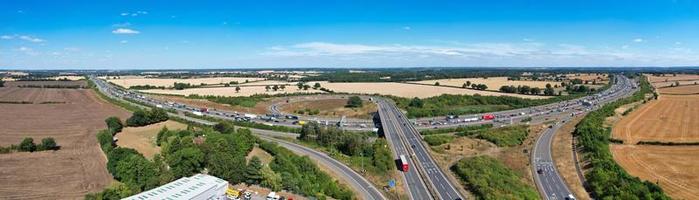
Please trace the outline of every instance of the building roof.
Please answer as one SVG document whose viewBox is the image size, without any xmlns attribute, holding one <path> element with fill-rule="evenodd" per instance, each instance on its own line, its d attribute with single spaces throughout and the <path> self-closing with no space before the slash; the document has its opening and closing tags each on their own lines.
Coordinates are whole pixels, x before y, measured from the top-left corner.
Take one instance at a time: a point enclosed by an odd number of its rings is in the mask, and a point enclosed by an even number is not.
<svg viewBox="0 0 699 200">
<path fill-rule="evenodd" d="M 202 174 L 198 174 L 191 177 L 184 177 L 169 183 L 161 186 L 135 195 L 124 199 L 129 200 L 135 200 L 158 199 L 174 200 L 179 199 L 191 199 L 203 193 L 225 186 L 227 187 L 228 182 L 219 178 L 213 176 Z"/>
</svg>

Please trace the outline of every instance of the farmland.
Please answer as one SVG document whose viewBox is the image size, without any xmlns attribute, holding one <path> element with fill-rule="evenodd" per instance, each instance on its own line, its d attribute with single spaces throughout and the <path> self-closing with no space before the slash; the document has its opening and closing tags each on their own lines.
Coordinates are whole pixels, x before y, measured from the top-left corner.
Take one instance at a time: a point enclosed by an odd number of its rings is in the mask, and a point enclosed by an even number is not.
<svg viewBox="0 0 699 200">
<path fill-rule="evenodd" d="M 699 102 L 698 87 L 694 85 L 689 86 L 667 87 L 658 89 L 659 96 L 657 100 L 650 101 L 637 108 L 616 122 L 612 130 L 612 138 L 623 140 L 623 144 L 615 144 L 610 146 L 614 160 L 630 174 L 651 182 L 657 183 L 670 196 L 677 199 L 699 199 L 699 177 L 695 172 L 699 170 L 695 156 L 699 153 L 699 146 L 690 145 L 699 141 L 699 131 L 695 128 L 699 127 Z M 654 76 L 648 78 L 656 83 L 665 83 L 665 79 L 680 80 L 691 78 L 695 78 L 694 75 L 684 75 L 670 76 L 666 75 Z M 682 143 L 688 145 L 672 145 Z"/>
<path fill-rule="evenodd" d="M 20 88 L 8 86 L 0 89 L 0 101 L 18 101 L 31 102 L 31 104 L 18 104 L 0 103 L 0 110 L 4 111 L 0 118 L 0 146 L 7 146 L 18 143 L 25 137 L 32 137 L 36 140 L 45 137 L 53 137 L 60 146 L 59 151 L 23 152 L 4 154 L 0 154 L 0 197 L 10 199 L 18 198 L 41 199 L 78 199 L 83 197 L 86 193 L 100 191 L 112 182 L 112 178 L 105 168 L 106 160 L 95 138 L 96 131 L 105 127 L 104 119 L 109 116 L 118 116 L 123 118 L 128 116 L 128 112 L 99 99 L 92 90 L 82 89 L 62 89 Z M 40 102 L 63 102 L 61 103 L 42 103 Z"/>
<path fill-rule="evenodd" d="M 548 83 L 552 86 L 558 85 L 559 87 L 561 84 L 560 82 L 548 81 L 528 81 L 512 80 L 508 80 L 508 77 L 489 77 L 487 78 L 472 78 L 450 79 L 446 79 L 430 80 L 414 82 L 413 83 L 425 84 L 429 85 L 433 85 L 438 82 L 442 86 L 446 86 L 461 87 L 468 82 L 472 84 L 483 84 L 487 85 L 490 90 L 498 90 L 502 86 L 520 86 L 518 85 L 534 87 L 545 88 Z"/>
<path fill-rule="evenodd" d="M 279 94 L 302 93 L 322 93 L 322 91 L 309 89 L 310 90 L 300 90 L 295 87 L 287 87 L 286 89 L 274 91 L 275 90 L 268 90 L 263 86 L 251 86 L 247 87 L 239 87 L 242 89 L 236 93 L 235 87 L 227 87 L 205 88 L 195 88 L 180 90 L 158 89 L 143 90 L 145 93 L 162 94 L 181 95 L 186 96 L 194 94 L 202 96 L 212 95 L 213 96 L 227 96 L 231 97 L 246 96 L 251 96 L 257 94 L 262 94 L 275 95 Z"/>
<path fill-rule="evenodd" d="M 699 141 L 699 130 L 695 129 L 699 126 L 699 95 L 661 95 L 658 100 L 649 102 L 622 119 L 614 126 L 612 133 L 614 138 L 621 139 L 627 144 L 635 144 L 639 141 L 685 142 Z"/>
<path fill-rule="evenodd" d="M 165 127 L 169 130 L 181 130 L 186 129 L 187 125 L 174 121 L 167 121 L 140 127 L 129 127 L 125 128 L 119 133 L 115 136 L 118 138 L 117 145 L 123 147 L 132 148 L 136 150 L 147 158 L 152 158 L 155 153 L 160 153 L 160 147 L 156 146 L 155 140 L 158 132 Z"/>
<path fill-rule="evenodd" d="M 680 81 L 686 81 L 695 80 L 699 81 L 699 75 L 693 74 L 674 74 L 676 75 L 670 74 L 661 74 L 659 75 L 646 75 L 651 83 L 669 82 Z"/>
<path fill-rule="evenodd" d="M 194 85 L 199 85 L 204 84 L 208 85 L 223 84 L 232 82 L 245 83 L 247 79 L 247 81 L 256 81 L 265 80 L 262 78 L 232 77 L 199 78 L 180 79 L 172 78 L 149 78 L 138 76 L 126 76 L 116 79 L 111 78 L 107 81 L 123 87 L 128 88 L 132 86 L 145 85 L 171 87 L 173 86 L 175 82 L 182 83 L 186 83 Z"/>
<path fill-rule="evenodd" d="M 699 199 L 699 174 L 695 172 L 699 171 L 699 160 L 696 159 L 699 154 L 699 146 L 666 146 L 644 145 L 611 145 L 612 152 L 617 163 L 623 167 L 626 171 L 633 175 L 652 182 L 658 182 L 667 194 L 676 199 Z"/>
<path fill-rule="evenodd" d="M 487 96 L 510 96 L 531 99 L 543 99 L 549 97 L 543 96 L 539 96 L 515 94 L 509 94 L 497 92 L 457 88 L 423 85 L 387 82 L 375 83 L 336 83 L 320 82 L 321 86 L 336 92 L 348 93 L 371 94 L 391 95 L 401 97 L 411 98 L 416 97 L 421 98 L 425 98 L 437 96 L 444 94 L 450 94 L 473 95 L 477 94 Z"/>
</svg>

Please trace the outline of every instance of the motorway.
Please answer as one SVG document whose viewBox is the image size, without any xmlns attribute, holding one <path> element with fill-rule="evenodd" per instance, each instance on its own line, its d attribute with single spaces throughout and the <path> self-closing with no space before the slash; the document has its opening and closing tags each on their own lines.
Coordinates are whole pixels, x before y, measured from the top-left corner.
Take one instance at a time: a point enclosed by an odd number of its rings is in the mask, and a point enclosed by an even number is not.
<svg viewBox="0 0 699 200">
<path fill-rule="evenodd" d="M 358 195 L 361 199 L 370 200 L 374 199 L 378 200 L 387 199 L 373 184 L 356 172 L 347 166 L 324 153 L 311 148 L 300 145 L 277 138 L 276 137 L 296 138 L 297 134 L 250 128 L 249 128 L 255 135 L 264 140 L 274 142 L 283 147 L 288 149 L 297 154 L 309 156 L 313 160 L 332 170 L 334 174 L 340 176 L 336 178 L 341 179 L 356 191 L 360 193 Z M 101 92 L 111 98 L 116 99 L 130 98 L 145 104 L 153 106 L 163 104 L 157 104 L 152 101 L 145 100 L 136 96 L 126 95 L 127 93 L 116 88 L 96 78 L 90 78 Z M 182 118 L 182 119 L 205 125 L 213 125 L 217 123 L 173 113 L 168 113 L 170 116 Z M 209 114 L 205 112 L 205 115 L 221 119 L 232 120 L 232 118 L 224 115 Z M 187 111 L 180 107 L 167 107 L 180 111 Z M 139 107 L 145 107 L 145 106 L 127 101 L 124 101 Z"/>
<path fill-rule="evenodd" d="M 411 199 L 433 199 L 433 198 L 446 200 L 463 199 L 461 195 L 458 191 L 435 162 L 423 142 L 420 134 L 397 107 L 393 103 L 383 99 L 378 99 L 379 113 L 385 136 L 390 142 L 396 156 L 405 155 L 409 157 L 409 168 L 408 172 L 404 172 L 403 177 L 407 182 L 407 186 L 410 193 Z M 422 182 L 416 183 L 418 181 Z"/>
<path fill-rule="evenodd" d="M 555 166 L 552 156 L 551 147 L 554 136 L 558 129 L 571 120 L 571 115 L 563 115 L 564 117 L 548 128 L 538 138 L 534 146 L 533 154 L 531 158 L 532 173 L 534 176 L 534 180 L 541 195 L 545 200 L 567 199 L 571 199 L 572 195 L 571 191 L 563 180 Z M 614 85 L 598 99 L 597 106 L 590 110 L 594 110 L 598 108 L 602 105 L 630 95 L 636 90 L 635 84 L 630 80 L 623 76 L 617 76 L 618 83 Z"/>
</svg>

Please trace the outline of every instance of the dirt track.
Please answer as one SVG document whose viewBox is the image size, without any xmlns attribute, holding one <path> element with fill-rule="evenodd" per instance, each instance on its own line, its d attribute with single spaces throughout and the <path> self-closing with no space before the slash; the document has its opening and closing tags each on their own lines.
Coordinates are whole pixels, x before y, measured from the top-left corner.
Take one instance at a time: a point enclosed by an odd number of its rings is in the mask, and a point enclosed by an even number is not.
<svg viewBox="0 0 699 200">
<path fill-rule="evenodd" d="M 46 89 L 5 87 L 0 89 L 0 100 L 39 101 L 60 101 L 65 103 L 55 104 L 0 104 L 0 109 L 3 113 L 0 117 L 0 145 L 5 146 L 18 143 L 25 137 L 33 137 L 36 142 L 45 137 L 53 137 L 62 148 L 57 151 L 49 151 L 29 153 L 24 152 L 20 153 L 0 154 L 0 198 L 5 199 L 82 199 L 86 193 L 100 191 L 112 181 L 112 177 L 106 170 L 106 159 L 98 145 L 95 135 L 97 131 L 106 127 L 104 119 L 109 116 L 118 116 L 123 119 L 129 115 L 126 111 L 98 99 L 92 90 L 64 89 Z"/>
</svg>

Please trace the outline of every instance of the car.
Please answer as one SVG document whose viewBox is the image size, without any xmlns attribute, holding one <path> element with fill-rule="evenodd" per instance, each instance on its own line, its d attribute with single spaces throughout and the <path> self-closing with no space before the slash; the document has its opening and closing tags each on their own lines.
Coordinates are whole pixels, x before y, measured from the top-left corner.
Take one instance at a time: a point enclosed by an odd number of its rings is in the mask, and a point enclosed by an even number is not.
<svg viewBox="0 0 699 200">
<path fill-rule="evenodd" d="M 539 174 L 543 174 L 543 170 L 541 169 L 537 169 L 537 173 Z"/>
<path fill-rule="evenodd" d="M 576 200 L 576 199 L 572 194 L 568 194 L 565 198 L 565 200 Z"/>
</svg>

